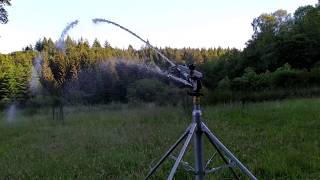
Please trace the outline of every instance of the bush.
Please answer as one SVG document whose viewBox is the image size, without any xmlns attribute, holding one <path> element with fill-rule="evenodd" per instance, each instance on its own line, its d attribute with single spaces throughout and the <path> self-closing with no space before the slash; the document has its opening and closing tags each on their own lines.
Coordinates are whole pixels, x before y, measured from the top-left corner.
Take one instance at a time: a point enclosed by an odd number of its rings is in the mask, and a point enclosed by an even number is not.
<svg viewBox="0 0 320 180">
<path fill-rule="evenodd" d="M 161 105 L 166 104 L 175 104 L 179 103 L 181 98 L 182 92 L 183 90 L 179 89 L 176 87 L 169 85 L 166 84 L 156 79 L 140 79 L 129 85 L 127 89 L 127 96 L 130 102 L 136 103 L 141 102 L 145 102 L 147 103 L 154 102 Z"/>
<path fill-rule="evenodd" d="M 292 69 L 289 64 L 285 64 L 285 65 L 279 68 L 275 71 L 271 73 L 271 72 L 267 71 L 264 73 L 257 74 L 252 68 L 247 68 L 244 74 L 240 77 L 235 78 L 231 81 L 230 88 L 233 91 L 267 91 L 276 88 L 276 89 L 299 88 L 311 87 L 313 86 L 320 85 L 320 70 L 315 68 L 311 72 L 300 70 Z M 227 87 L 227 80 L 226 78 L 219 82 L 220 87 Z M 219 88 L 222 89 L 224 88 Z"/>
<path fill-rule="evenodd" d="M 207 99 L 207 102 L 212 103 L 238 101 L 244 102 L 253 101 L 258 101 L 271 100 L 295 97 L 311 97 L 315 96 L 320 95 L 320 92 L 318 92 L 320 83 L 320 66 L 314 67 L 310 72 L 305 70 L 300 70 L 292 69 L 289 64 L 286 64 L 272 73 L 268 71 L 264 73 L 257 74 L 252 67 L 247 68 L 244 73 L 241 77 L 237 77 L 231 80 L 227 77 L 218 82 L 218 87 L 210 92 Z"/>
<path fill-rule="evenodd" d="M 231 87 L 231 81 L 227 75 L 226 77 L 219 81 L 217 89 L 222 90 L 229 90 Z"/>
<path fill-rule="evenodd" d="M 273 73 L 272 74 L 272 83 L 273 87 L 280 88 L 298 87 L 302 87 L 306 85 L 308 81 L 306 74 L 303 71 L 299 70 L 292 69 L 290 65 L 289 64 L 285 64 L 285 65 L 279 68 Z"/>
<path fill-rule="evenodd" d="M 318 67 L 314 67 L 310 72 L 309 79 L 309 83 L 313 85 L 314 86 L 320 86 L 320 66 L 316 66 Z"/>
<path fill-rule="evenodd" d="M 270 73 L 269 71 L 265 72 L 266 73 L 256 74 L 256 72 L 250 67 L 246 69 L 244 74 L 240 77 L 233 79 L 230 86 L 232 90 L 237 91 L 257 91 L 269 89 L 270 87 L 271 78 Z"/>
</svg>

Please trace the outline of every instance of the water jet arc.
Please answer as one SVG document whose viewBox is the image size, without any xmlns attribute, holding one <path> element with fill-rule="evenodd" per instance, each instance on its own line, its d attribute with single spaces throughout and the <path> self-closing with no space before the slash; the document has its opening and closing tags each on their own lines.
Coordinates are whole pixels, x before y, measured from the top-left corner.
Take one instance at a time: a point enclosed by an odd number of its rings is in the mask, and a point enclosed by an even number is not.
<svg viewBox="0 0 320 180">
<path fill-rule="evenodd" d="M 59 39 L 58 40 L 56 44 L 56 47 L 59 49 L 65 50 L 65 44 L 64 39 L 65 37 L 71 29 L 75 27 L 79 22 L 80 21 L 76 20 L 68 24 L 67 25 L 63 30 L 61 34 Z"/>
<path fill-rule="evenodd" d="M 103 22 L 105 22 L 116 26 L 126 31 L 134 36 L 143 42 L 149 47 L 151 48 L 165 60 L 173 67 L 177 65 L 174 63 L 162 53 L 156 48 L 153 46 L 147 41 L 143 39 L 135 33 L 128 29 L 112 21 L 100 18 L 94 18 L 96 19 L 92 19 L 93 23 L 97 24 Z"/>
</svg>

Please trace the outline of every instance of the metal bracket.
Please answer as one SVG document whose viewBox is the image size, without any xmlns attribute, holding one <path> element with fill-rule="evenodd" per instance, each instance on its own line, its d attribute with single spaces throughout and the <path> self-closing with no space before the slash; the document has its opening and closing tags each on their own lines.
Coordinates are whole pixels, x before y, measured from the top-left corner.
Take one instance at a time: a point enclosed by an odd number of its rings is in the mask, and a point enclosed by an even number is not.
<svg viewBox="0 0 320 180">
<path fill-rule="evenodd" d="M 231 162 L 229 164 L 225 164 L 214 168 L 208 169 L 210 170 L 205 170 L 205 174 L 215 173 L 220 170 L 228 168 L 235 167 L 235 164 Z"/>
<path fill-rule="evenodd" d="M 205 169 L 207 169 L 211 162 L 212 162 L 214 158 L 217 154 L 218 153 L 214 153 L 208 161 L 206 162 Z"/>
<path fill-rule="evenodd" d="M 195 173 L 195 169 L 189 164 L 191 163 L 186 162 L 182 160 L 181 159 L 180 164 L 183 168 L 185 170 L 188 172 L 192 172 Z M 168 156 L 173 160 L 176 161 L 177 159 L 178 158 L 172 155 Z"/>
</svg>

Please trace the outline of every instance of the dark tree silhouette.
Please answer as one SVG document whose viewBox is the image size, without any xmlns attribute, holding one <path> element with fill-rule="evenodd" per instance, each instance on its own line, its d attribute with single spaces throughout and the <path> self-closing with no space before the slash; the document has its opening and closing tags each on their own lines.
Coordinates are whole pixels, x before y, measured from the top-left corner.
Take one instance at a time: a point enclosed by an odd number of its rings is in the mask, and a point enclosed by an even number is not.
<svg viewBox="0 0 320 180">
<path fill-rule="evenodd" d="M 0 23 L 2 24 L 6 24 L 8 21 L 8 14 L 4 7 L 5 6 L 9 6 L 11 5 L 10 1 L 12 0 L 0 0 Z"/>
</svg>

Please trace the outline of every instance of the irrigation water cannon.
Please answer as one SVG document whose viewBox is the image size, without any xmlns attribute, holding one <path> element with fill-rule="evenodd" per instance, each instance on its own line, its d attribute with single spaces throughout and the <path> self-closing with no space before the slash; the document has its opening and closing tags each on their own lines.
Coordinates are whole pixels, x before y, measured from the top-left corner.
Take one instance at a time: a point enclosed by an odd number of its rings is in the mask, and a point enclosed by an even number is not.
<svg viewBox="0 0 320 180">
<path fill-rule="evenodd" d="M 233 175 L 235 179 L 239 179 L 239 177 L 233 168 L 237 168 L 252 180 L 256 180 L 257 179 L 223 144 L 211 131 L 203 121 L 201 117 L 202 113 L 200 106 L 200 96 L 202 96 L 201 91 L 202 86 L 201 81 L 203 77 L 202 73 L 196 70 L 194 65 L 192 64 L 188 66 L 184 65 L 177 65 L 158 50 L 147 41 L 146 41 L 139 36 L 128 29 L 114 22 L 103 19 L 93 19 L 92 21 L 95 23 L 105 22 L 117 26 L 133 35 L 145 43 L 163 58 L 170 66 L 166 74 L 168 78 L 183 84 L 192 89 L 189 93 L 193 98 L 192 122 L 181 136 L 169 149 L 151 169 L 145 178 L 145 180 L 151 177 L 168 157 L 171 157 L 175 162 L 166 180 L 172 180 L 179 166 L 183 167 L 187 172 L 192 172 L 196 180 L 203 180 L 206 175 L 217 172 L 224 169 L 229 169 Z M 216 159 L 216 153 L 204 164 L 203 151 L 204 151 L 203 144 L 203 134 L 207 137 L 209 141 L 216 150 L 221 159 L 225 163 L 217 167 L 209 168 L 209 165 Z M 194 150 L 194 166 L 192 166 L 188 163 L 182 160 L 187 148 L 191 141 L 192 138 L 194 142 L 193 146 Z M 177 157 L 171 155 L 181 142 L 184 142 L 181 149 Z"/>
<path fill-rule="evenodd" d="M 188 93 L 189 95 L 194 96 L 199 96 L 203 95 L 201 92 L 202 87 L 202 83 L 201 81 L 203 77 L 202 73 L 196 70 L 194 64 L 190 64 L 189 66 L 185 65 L 178 65 L 169 68 L 168 78 L 182 83 L 191 88 L 191 92 Z"/>
<path fill-rule="evenodd" d="M 177 65 L 160 51 L 152 45 L 151 46 L 150 42 L 145 40 L 138 35 L 127 28 L 115 22 L 108 20 L 100 18 L 95 18 L 91 21 L 96 24 L 101 23 L 108 23 L 116 26 L 126 31 L 137 38 L 143 42 L 149 47 L 155 51 L 158 55 L 170 65 L 169 70 L 167 73 L 168 78 L 181 83 L 188 87 L 192 89 L 192 91 L 188 94 L 193 95 L 200 96 L 201 94 L 200 92 L 202 85 L 201 86 L 202 73 L 196 70 L 195 71 L 195 66 L 192 64 L 188 66 L 184 65 Z"/>
</svg>

